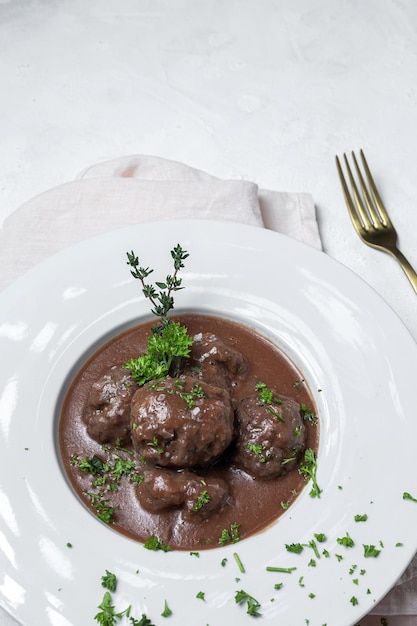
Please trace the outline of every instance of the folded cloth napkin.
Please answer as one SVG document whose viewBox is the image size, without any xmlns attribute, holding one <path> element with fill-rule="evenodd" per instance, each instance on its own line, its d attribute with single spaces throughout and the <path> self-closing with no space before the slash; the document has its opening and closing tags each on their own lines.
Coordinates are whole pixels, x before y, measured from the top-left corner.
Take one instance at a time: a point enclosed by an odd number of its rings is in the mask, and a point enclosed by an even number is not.
<svg viewBox="0 0 417 626">
<path fill-rule="evenodd" d="M 84 170 L 75 180 L 39 195 L 25 204 L 6 219 L 0 232 L 0 290 L 5 287 L 32 266 L 59 250 L 95 235 L 117 228 L 142 222 L 178 218 L 214 219 L 234 221 L 267 228 L 295 238 L 321 250 L 321 243 L 312 196 L 305 193 L 286 193 L 260 189 L 255 183 L 242 180 L 222 180 L 183 164 L 155 157 L 138 155 L 125 157 L 97 164 Z M 402 615 L 417 616 L 417 556 L 396 586 L 371 613 L 376 616 Z"/>
<path fill-rule="evenodd" d="M 321 247 L 313 200 L 308 193 L 285 193 L 259 189 L 255 183 L 242 180 L 220 180 L 201 171 L 173 161 L 149 156 L 130 156 L 95 165 L 85 170 L 73 181 L 50 190 L 34 198 L 6 218 L 0 233 L 0 290 L 25 271 L 51 254 L 89 237 L 117 228 L 141 222 L 178 218 L 203 218 L 234 221 L 271 229 L 299 239 L 317 248 Z"/>
</svg>

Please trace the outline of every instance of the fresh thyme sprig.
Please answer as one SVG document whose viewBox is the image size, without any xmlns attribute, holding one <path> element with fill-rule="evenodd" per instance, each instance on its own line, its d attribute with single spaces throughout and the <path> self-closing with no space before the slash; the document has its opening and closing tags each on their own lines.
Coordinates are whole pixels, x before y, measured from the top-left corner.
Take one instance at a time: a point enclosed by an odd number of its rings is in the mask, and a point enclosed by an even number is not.
<svg viewBox="0 0 417 626">
<path fill-rule="evenodd" d="M 128 264 L 131 268 L 131 275 L 136 279 L 140 280 L 143 294 L 149 299 L 153 307 L 151 311 L 154 315 L 161 318 L 162 327 L 169 311 L 173 309 L 174 305 L 174 299 L 172 293 L 182 289 L 182 279 L 178 277 L 178 273 L 184 266 L 183 262 L 189 255 L 178 243 L 170 252 L 174 262 L 174 271 L 172 275 L 167 275 L 164 282 L 156 281 L 154 285 L 148 283 L 146 280 L 153 270 L 148 267 L 146 268 L 140 266 L 139 259 L 133 251 L 127 252 Z"/>
</svg>

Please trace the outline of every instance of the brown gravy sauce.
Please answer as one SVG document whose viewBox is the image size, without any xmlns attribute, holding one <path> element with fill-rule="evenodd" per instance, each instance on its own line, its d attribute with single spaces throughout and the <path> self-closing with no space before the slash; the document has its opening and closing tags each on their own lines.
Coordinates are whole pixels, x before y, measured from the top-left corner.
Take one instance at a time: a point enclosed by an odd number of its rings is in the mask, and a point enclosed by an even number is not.
<svg viewBox="0 0 417 626">
<path fill-rule="evenodd" d="M 109 494 L 111 505 L 115 507 L 114 518 L 109 527 L 137 541 L 144 542 L 151 536 L 155 536 L 174 549 L 197 550 L 217 547 L 223 531 L 238 523 L 240 540 L 263 530 L 280 516 L 295 500 L 307 483 L 296 467 L 285 475 L 271 480 L 254 479 L 243 471 L 221 461 L 213 467 L 204 470 L 205 475 L 223 478 L 229 486 L 233 504 L 210 518 L 193 523 L 184 521 L 176 510 L 153 515 L 142 509 L 135 494 L 138 485 L 125 478 L 121 479 L 119 489 Z M 97 514 L 90 497 L 84 494 L 93 492 L 91 476 L 81 471 L 72 460 L 73 456 L 89 459 L 96 455 L 104 459 L 103 447 L 88 436 L 82 417 L 83 411 L 91 385 L 114 365 L 120 365 L 146 351 L 148 338 L 153 321 L 128 329 L 105 343 L 88 359 L 75 376 L 64 399 L 59 421 L 59 447 L 63 468 L 77 496 L 92 513 Z M 301 374 L 288 357 L 271 342 L 251 329 L 226 319 L 196 314 L 183 314 L 173 318 L 186 326 L 191 336 L 201 332 L 211 332 L 242 353 L 250 363 L 250 370 L 239 390 L 241 397 L 252 395 L 257 384 L 260 380 L 280 394 L 286 395 L 305 405 L 317 414 L 313 398 Z M 318 452 L 319 426 L 306 421 L 307 437 L 305 446 Z M 112 451 L 124 458 L 129 458 L 128 454 L 113 448 Z M 140 472 L 140 460 L 133 457 Z"/>
</svg>

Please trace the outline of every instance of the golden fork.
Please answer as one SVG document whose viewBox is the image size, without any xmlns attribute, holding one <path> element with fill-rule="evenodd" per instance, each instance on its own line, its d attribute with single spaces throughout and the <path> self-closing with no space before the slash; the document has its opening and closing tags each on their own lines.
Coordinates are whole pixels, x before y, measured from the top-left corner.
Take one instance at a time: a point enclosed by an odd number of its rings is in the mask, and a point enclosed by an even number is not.
<svg viewBox="0 0 417 626">
<path fill-rule="evenodd" d="M 368 183 L 369 191 L 354 153 L 352 151 L 352 157 L 362 192 L 362 197 L 359 191 L 347 159 L 346 154 L 343 155 L 350 182 L 353 198 L 349 191 L 338 156 L 336 156 L 336 163 L 348 211 L 353 224 L 360 238 L 368 245 L 390 254 L 398 261 L 417 294 L 417 274 L 397 246 L 397 234 L 380 197 L 365 157 L 364 152 L 360 150 L 361 159 Z"/>
</svg>

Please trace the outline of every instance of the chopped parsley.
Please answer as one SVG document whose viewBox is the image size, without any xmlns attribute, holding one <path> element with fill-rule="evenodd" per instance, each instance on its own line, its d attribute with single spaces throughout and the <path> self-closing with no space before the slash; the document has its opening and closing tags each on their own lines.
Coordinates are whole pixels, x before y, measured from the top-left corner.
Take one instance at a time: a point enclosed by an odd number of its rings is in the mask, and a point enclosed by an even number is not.
<svg viewBox="0 0 417 626">
<path fill-rule="evenodd" d="M 285 547 L 288 552 L 299 554 L 303 551 L 303 544 L 299 543 L 294 543 L 290 544 L 285 544 Z"/>
<path fill-rule="evenodd" d="M 172 550 L 171 546 L 168 545 L 163 543 L 157 536 L 152 535 L 147 538 L 147 539 L 144 544 L 144 548 L 145 548 L 152 551 L 156 551 L 160 550 L 164 552 L 168 552 Z"/>
<path fill-rule="evenodd" d="M 106 574 L 102 576 L 101 581 L 102 586 L 112 592 L 116 591 L 117 583 L 116 575 L 106 570 Z"/>
<path fill-rule="evenodd" d="M 417 498 L 413 497 L 410 493 L 406 492 L 404 492 L 402 497 L 403 497 L 404 500 L 408 500 L 417 503 Z"/>
<path fill-rule="evenodd" d="M 197 511 L 201 510 L 201 508 L 211 500 L 210 496 L 207 490 L 203 490 L 200 494 L 197 499 L 197 500 L 194 505 L 193 510 L 197 512 Z"/>
<path fill-rule="evenodd" d="M 317 471 L 317 463 L 316 458 L 314 452 L 310 447 L 305 450 L 304 461 L 300 466 L 299 471 L 304 477 L 307 481 L 312 480 L 312 487 L 309 495 L 312 497 L 316 497 L 320 498 L 320 495 L 322 491 L 318 485 L 316 477 Z"/>
<path fill-rule="evenodd" d="M 381 550 L 380 549 L 376 549 L 374 545 L 369 545 L 363 544 L 364 552 L 364 557 L 367 558 L 372 557 L 376 557 L 380 554 Z"/>
<path fill-rule="evenodd" d="M 259 393 L 259 400 L 267 409 L 272 414 L 280 421 L 285 422 L 285 420 L 279 412 L 275 410 L 273 404 L 278 405 L 282 404 L 282 400 L 276 396 L 274 394 L 267 386 L 264 382 L 258 382 L 256 385 L 256 389 Z"/>
<path fill-rule="evenodd" d="M 337 543 L 338 543 L 343 546 L 348 548 L 352 548 L 355 544 L 354 541 L 346 531 L 346 535 L 344 537 L 338 538 L 337 539 Z"/>
<path fill-rule="evenodd" d="M 162 617 L 169 617 L 171 614 L 172 616 L 172 611 L 169 607 L 167 602 L 165 599 L 164 604 L 164 608 L 161 614 Z"/>
<path fill-rule="evenodd" d="M 236 543 L 240 540 L 239 533 L 239 528 L 240 524 L 235 523 L 231 525 L 230 530 L 226 528 L 222 532 L 220 537 L 218 541 L 219 545 L 224 545 L 228 543 Z"/>
<path fill-rule="evenodd" d="M 241 590 L 236 592 L 235 597 L 235 603 L 240 604 L 246 603 L 247 609 L 247 614 L 254 617 L 258 617 L 262 615 L 259 611 L 261 606 L 259 602 L 252 596 L 243 590 Z"/>
</svg>

